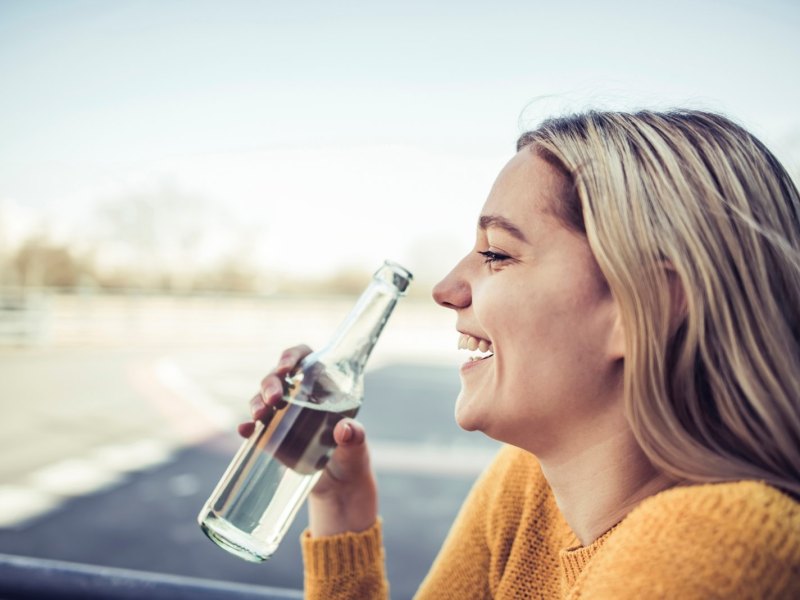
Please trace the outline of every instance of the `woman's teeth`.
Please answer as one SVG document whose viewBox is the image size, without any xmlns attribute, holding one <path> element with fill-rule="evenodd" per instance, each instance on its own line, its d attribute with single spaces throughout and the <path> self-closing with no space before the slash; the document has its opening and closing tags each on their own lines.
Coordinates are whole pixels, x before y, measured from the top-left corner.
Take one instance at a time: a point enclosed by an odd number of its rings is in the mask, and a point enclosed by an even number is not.
<svg viewBox="0 0 800 600">
<path fill-rule="evenodd" d="M 478 350 L 482 354 L 470 357 L 470 360 L 478 360 L 486 358 L 493 355 L 493 347 L 492 343 L 486 340 L 480 339 L 467 334 L 463 334 L 459 337 L 458 346 L 459 349 L 466 349 L 472 351 Z"/>
</svg>

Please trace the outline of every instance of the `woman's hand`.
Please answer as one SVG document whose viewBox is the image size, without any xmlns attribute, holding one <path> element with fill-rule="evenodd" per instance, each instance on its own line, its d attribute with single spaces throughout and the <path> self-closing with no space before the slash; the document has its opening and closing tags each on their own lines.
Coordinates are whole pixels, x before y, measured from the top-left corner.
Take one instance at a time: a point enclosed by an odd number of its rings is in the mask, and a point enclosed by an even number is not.
<svg viewBox="0 0 800 600">
<path fill-rule="evenodd" d="M 362 425 L 353 419 L 345 418 L 338 422 L 333 433 L 337 447 L 309 498 L 309 529 L 313 537 L 363 531 L 372 526 L 377 518 L 377 488 L 375 478 L 370 466 L 365 431 Z M 268 422 L 283 394 L 283 380 L 312 349 L 302 344 L 284 351 L 276 368 L 261 381 L 261 392 L 250 400 L 251 414 L 254 420 L 239 425 L 238 432 L 245 438 L 253 434 L 256 420 Z"/>
</svg>

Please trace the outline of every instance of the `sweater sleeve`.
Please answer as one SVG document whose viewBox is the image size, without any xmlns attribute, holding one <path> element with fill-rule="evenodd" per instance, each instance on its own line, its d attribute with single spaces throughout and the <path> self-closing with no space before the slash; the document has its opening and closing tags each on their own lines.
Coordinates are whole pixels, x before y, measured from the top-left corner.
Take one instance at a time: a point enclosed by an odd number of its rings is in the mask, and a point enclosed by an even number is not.
<svg viewBox="0 0 800 600">
<path fill-rule="evenodd" d="M 531 487 L 540 488 L 541 474 L 533 457 L 515 448 L 504 447 L 491 465 L 476 482 L 460 511 L 429 573 L 423 582 L 415 598 L 419 600 L 476 600 L 494 596 L 504 572 L 521 517 L 524 498 Z M 307 600 L 385 600 L 388 596 L 388 584 L 385 573 L 380 521 L 373 528 L 361 533 L 348 533 L 329 537 L 313 538 L 306 532 L 301 539 L 305 570 L 305 596 Z"/>
<path fill-rule="evenodd" d="M 643 504 L 624 521 L 581 575 L 568 598 L 631 600 L 637 598 L 800 598 L 800 511 L 796 502 L 776 490 L 758 482 L 740 482 L 732 484 L 713 484 L 669 490 Z"/>
<path fill-rule="evenodd" d="M 369 530 L 358 533 L 349 533 L 313 539 L 307 531 L 300 537 L 304 564 L 304 584 L 306 600 L 383 600 L 388 598 L 388 584 L 385 574 L 381 523 L 379 519 Z"/>
<path fill-rule="evenodd" d="M 493 509 L 503 489 L 501 483 L 513 469 L 518 450 L 505 446 L 490 466 L 476 482 L 461 509 L 430 571 L 422 583 L 414 600 L 460 600 L 481 599 L 493 596 L 493 574 L 497 569 L 497 553 L 492 540 L 494 536 Z"/>
</svg>

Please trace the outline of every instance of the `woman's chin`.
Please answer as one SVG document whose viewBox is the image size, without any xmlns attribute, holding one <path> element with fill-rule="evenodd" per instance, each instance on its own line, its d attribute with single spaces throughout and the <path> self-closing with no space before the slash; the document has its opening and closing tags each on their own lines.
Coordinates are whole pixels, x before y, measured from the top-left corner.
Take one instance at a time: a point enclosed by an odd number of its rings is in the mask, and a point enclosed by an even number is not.
<svg viewBox="0 0 800 600">
<path fill-rule="evenodd" d="M 478 431 L 483 429 L 483 420 L 478 409 L 479 402 L 474 398 L 471 397 L 462 389 L 456 401 L 455 410 L 455 419 L 460 428 L 466 431 Z"/>
</svg>

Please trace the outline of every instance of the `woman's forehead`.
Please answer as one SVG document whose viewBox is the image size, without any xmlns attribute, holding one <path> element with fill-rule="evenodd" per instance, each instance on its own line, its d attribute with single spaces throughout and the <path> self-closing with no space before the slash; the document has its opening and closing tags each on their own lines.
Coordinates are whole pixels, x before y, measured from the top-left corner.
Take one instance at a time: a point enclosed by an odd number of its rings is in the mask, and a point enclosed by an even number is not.
<svg viewBox="0 0 800 600">
<path fill-rule="evenodd" d="M 554 208 L 565 201 L 569 183 L 563 174 L 529 148 L 523 148 L 507 163 L 498 176 L 485 203 L 479 219 L 479 226 L 484 228 L 491 224 L 502 224 L 503 220 L 509 222 L 522 231 L 540 226 L 543 219 L 549 220 L 555 216 Z"/>
</svg>

